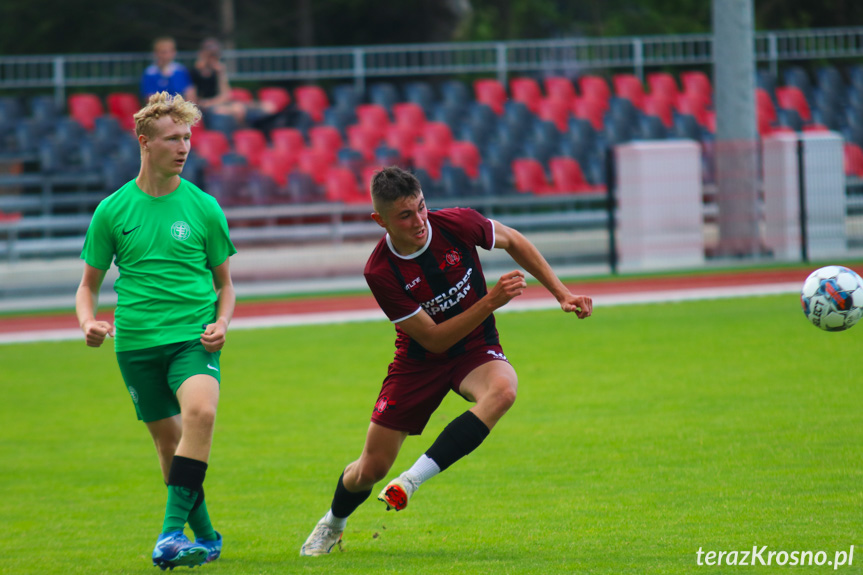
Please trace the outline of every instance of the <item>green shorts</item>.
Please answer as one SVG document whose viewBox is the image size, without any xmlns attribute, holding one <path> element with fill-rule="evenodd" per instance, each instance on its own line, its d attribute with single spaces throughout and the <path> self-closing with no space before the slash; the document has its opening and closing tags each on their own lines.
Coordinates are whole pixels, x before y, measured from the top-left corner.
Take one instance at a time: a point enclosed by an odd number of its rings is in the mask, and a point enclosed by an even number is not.
<svg viewBox="0 0 863 575">
<path fill-rule="evenodd" d="M 220 352 L 207 352 L 199 340 L 195 340 L 116 353 L 120 370 L 133 402 L 139 420 L 150 422 L 171 417 L 180 413 L 180 407 L 175 394 L 182 383 L 193 376 L 203 374 L 210 375 L 220 382 Z"/>
</svg>

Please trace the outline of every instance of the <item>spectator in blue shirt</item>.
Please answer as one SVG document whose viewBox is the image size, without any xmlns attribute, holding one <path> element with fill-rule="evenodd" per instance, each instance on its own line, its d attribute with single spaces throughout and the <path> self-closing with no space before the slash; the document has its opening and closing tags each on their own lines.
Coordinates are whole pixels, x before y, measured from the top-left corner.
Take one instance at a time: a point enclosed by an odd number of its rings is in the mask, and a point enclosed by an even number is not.
<svg viewBox="0 0 863 575">
<path fill-rule="evenodd" d="M 186 67 L 174 61 L 176 54 L 176 45 L 174 39 L 169 37 L 160 37 L 153 42 L 154 63 L 146 68 L 141 79 L 141 94 L 145 101 L 152 94 L 165 91 L 172 95 L 177 94 L 187 97 L 191 82 L 190 74 Z"/>
</svg>

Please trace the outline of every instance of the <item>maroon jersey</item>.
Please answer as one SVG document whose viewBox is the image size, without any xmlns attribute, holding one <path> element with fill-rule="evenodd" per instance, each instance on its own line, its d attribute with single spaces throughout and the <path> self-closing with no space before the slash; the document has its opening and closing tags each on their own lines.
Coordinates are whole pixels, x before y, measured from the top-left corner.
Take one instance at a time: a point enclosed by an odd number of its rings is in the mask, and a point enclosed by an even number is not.
<svg viewBox="0 0 863 575">
<path fill-rule="evenodd" d="M 364 273 L 367 282 L 378 304 L 390 320 L 396 324 L 396 357 L 415 359 L 432 359 L 438 357 L 454 357 L 477 347 L 500 344 L 493 315 L 491 314 L 481 325 L 442 355 L 429 352 L 399 328 L 398 324 L 423 310 L 438 324 L 466 310 L 488 293 L 477 252 L 477 246 L 490 250 L 494 245 L 494 230 L 492 222 L 472 209 L 452 208 L 428 213 L 428 238 L 425 246 L 418 251 L 407 256 L 400 255 L 393 248 L 387 235 L 378 243 L 366 265 Z"/>
</svg>

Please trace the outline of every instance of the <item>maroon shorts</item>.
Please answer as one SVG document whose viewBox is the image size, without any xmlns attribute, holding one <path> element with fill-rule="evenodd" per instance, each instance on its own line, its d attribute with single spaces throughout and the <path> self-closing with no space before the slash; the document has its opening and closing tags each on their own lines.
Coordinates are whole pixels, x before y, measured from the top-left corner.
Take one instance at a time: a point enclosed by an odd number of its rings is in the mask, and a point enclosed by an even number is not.
<svg viewBox="0 0 863 575">
<path fill-rule="evenodd" d="M 507 361 L 499 344 L 475 349 L 451 359 L 425 361 L 397 358 L 390 365 L 372 414 L 371 421 L 384 427 L 417 435 L 421 433 L 432 415 L 450 390 L 458 393 L 462 381 L 472 371 L 482 365 L 491 361 Z"/>
</svg>

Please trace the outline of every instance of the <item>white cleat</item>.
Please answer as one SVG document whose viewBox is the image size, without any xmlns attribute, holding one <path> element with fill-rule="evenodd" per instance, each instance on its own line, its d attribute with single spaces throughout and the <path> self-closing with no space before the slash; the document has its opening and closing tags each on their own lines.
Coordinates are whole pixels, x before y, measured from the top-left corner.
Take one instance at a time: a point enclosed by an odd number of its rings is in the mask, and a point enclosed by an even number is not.
<svg viewBox="0 0 863 575">
<path fill-rule="evenodd" d="M 301 548 L 300 556 L 317 556 L 327 554 L 338 544 L 340 545 L 343 532 L 341 529 L 337 531 L 325 523 L 319 522 L 314 529 Z"/>
<path fill-rule="evenodd" d="M 394 509 L 398 511 L 405 509 L 410 498 L 418 487 L 417 485 L 403 474 L 396 478 L 386 485 L 377 498 L 387 505 L 387 511 Z"/>
</svg>

